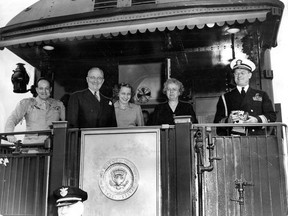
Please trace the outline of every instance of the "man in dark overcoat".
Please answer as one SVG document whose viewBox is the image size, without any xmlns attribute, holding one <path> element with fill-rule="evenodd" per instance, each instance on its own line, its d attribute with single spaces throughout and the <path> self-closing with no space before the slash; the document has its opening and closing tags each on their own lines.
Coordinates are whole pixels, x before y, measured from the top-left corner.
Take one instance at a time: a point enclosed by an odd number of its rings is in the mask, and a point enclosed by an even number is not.
<svg viewBox="0 0 288 216">
<path fill-rule="evenodd" d="M 74 93 L 71 95 L 68 103 L 67 118 L 69 127 L 76 128 L 88 128 L 111 127 L 115 127 L 117 126 L 114 108 L 112 101 L 108 98 L 99 92 L 101 87 L 104 82 L 104 72 L 99 68 L 94 67 L 89 70 L 86 79 L 88 86 L 88 88 Z"/>
</svg>

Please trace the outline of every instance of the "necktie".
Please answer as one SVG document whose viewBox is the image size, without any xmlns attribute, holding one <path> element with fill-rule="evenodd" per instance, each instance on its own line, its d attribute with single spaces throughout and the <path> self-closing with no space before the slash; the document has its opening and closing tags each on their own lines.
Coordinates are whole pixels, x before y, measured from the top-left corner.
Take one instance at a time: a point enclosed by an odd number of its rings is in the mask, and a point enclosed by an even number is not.
<svg viewBox="0 0 288 216">
<path fill-rule="evenodd" d="M 45 110 L 48 110 L 49 108 L 49 104 L 46 100 L 43 104 Z"/>
<path fill-rule="evenodd" d="M 94 95 L 97 100 L 100 101 L 100 98 L 98 94 L 97 93 L 96 91 L 94 94 Z"/>
<path fill-rule="evenodd" d="M 246 93 L 244 89 L 244 87 L 242 87 L 241 94 L 243 98 L 245 97 Z"/>
</svg>

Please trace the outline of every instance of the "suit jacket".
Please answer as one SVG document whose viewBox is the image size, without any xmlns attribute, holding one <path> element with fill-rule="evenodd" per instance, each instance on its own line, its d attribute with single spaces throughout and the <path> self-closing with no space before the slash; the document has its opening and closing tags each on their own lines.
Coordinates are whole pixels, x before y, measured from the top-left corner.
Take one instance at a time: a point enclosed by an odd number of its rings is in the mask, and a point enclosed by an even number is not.
<svg viewBox="0 0 288 216">
<path fill-rule="evenodd" d="M 161 104 L 160 104 L 156 106 L 153 114 L 152 123 L 154 125 L 160 125 L 165 124 L 174 125 L 174 116 L 189 115 L 191 116 L 193 124 L 194 123 L 198 123 L 195 113 L 191 104 L 187 102 L 181 101 L 179 101 L 177 106 L 175 110 L 175 112 L 173 112 L 168 103 L 168 102 Z"/>
<path fill-rule="evenodd" d="M 242 110 L 249 113 L 249 115 L 253 116 L 257 118 L 259 123 L 263 123 L 274 122 L 276 121 L 276 114 L 273 107 L 272 103 L 268 96 L 266 92 L 260 90 L 254 89 L 249 87 L 244 98 L 242 97 L 237 88 L 236 88 L 229 92 L 224 94 L 225 99 L 227 106 L 227 117 L 225 114 L 225 107 L 221 96 L 217 104 L 217 109 L 214 121 L 214 123 L 227 122 L 230 113 L 234 110 Z M 263 130 L 261 133 L 259 130 L 259 126 L 256 131 L 254 128 L 249 129 L 249 134 L 263 134 Z"/>
<path fill-rule="evenodd" d="M 101 94 L 100 95 L 100 103 L 94 96 L 88 88 L 84 90 L 75 92 L 71 95 L 68 103 L 67 118 L 69 127 L 76 128 L 74 127 L 81 128 L 88 128 L 109 127 L 115 127 L 117 126 L 114 108 L 112 101 L 108 98 Z"/>
</svg>

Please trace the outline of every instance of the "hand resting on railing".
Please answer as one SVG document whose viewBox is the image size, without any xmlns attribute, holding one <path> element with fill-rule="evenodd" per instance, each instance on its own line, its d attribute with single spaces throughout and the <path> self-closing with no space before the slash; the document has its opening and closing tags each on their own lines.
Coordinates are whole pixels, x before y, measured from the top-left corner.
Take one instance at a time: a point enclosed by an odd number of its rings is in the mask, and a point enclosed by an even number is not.
<svg viewBox="0 0 288 216">
<path fill-rule="evenodd" d="M 11 135 L 7 135 L 6 137 L 8 142 L 14 143 L 17 142 L 17 138 L 15 136 Z"/>
</svg>

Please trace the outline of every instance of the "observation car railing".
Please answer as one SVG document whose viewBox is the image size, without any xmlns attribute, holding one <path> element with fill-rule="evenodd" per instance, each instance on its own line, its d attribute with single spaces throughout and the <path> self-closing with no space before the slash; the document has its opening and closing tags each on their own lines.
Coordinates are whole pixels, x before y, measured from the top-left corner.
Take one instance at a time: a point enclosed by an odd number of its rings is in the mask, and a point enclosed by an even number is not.
<svg viewBox="0 0 288 216">
<path fill-rule="evenodd" d="M 52 137 L 52 130 L 40 130 L 42 131 L 37 131 L 5 133 L 0 133 L 0 210 L 0 215 L 8 216 L 21 215 L 28 215 L 32 216 L 47 215 L 48 180 L 49 176 L 50 158 L 52 154 L 52 148 L 51 143 Z M 26 135 L 28 134 L 33 134 L 46 135 L 47 137 L 44 143 L 23 144 L 20 140 L 13 144 L 6 141 L 6 135 Z"/>
<path fill-rule="evenodd" d="M 180 121 L 174 126 L 168 125 L 156 126 L 160 128 L 161 154 L 161 173 L 162 215 L 185 216 L 191 215 L 208 216 L 212 215 L 219 216 L 233 215 L 242 216 L 255 215 L 259 216 L 284 215 L 287 210 L 287 126 L 281 123 L 257 124 L 237 124 L 237 126 L 254 127 L 267 127 L 264 135 L 251 136 L 217 135 L 217 128 L 235 127 L 235 124 L 192 124 L 188 121 Z M 79 180 L 81 129 L 67 129 L 67 122 L 54 122 L 52 130 L 8 133 L 0 133 L 1 139 L 8 135 L 40 133 L 49 137 L 45 143 L 33 144 L 26 145 L 21 143 L 7 144 L 0 140 L 0 213 L 5 216 L 12 215 L 55 215 L 55 201 L 51 192 L 60 185 L 79 186 Z M 39 151 L 27 151 L 27 149 L 42 149 Z"/>
<path fill-rule="evenodd" d="M 197 173 L 198 215 L 202 216 L 205 215 L 225 216 L 232 215 L 242 216 L 255 215 L 259 216 L 284 215 L 288 212 L 287 201 L 287 173 L 288 169 L 287 148 L 287 127 L 284 123 L 252 124 L 236 124 L 238 127 L 265 127 L 265 133 L 261 135 L 217 135 L 217 129 L 224 128 L 235 127 L 235 124 L 195 124 L 191 126 L 191 136 L 195 137 L 193 146 L 197 155 L 197 163 L 196 161 Z"/>
</svg>

